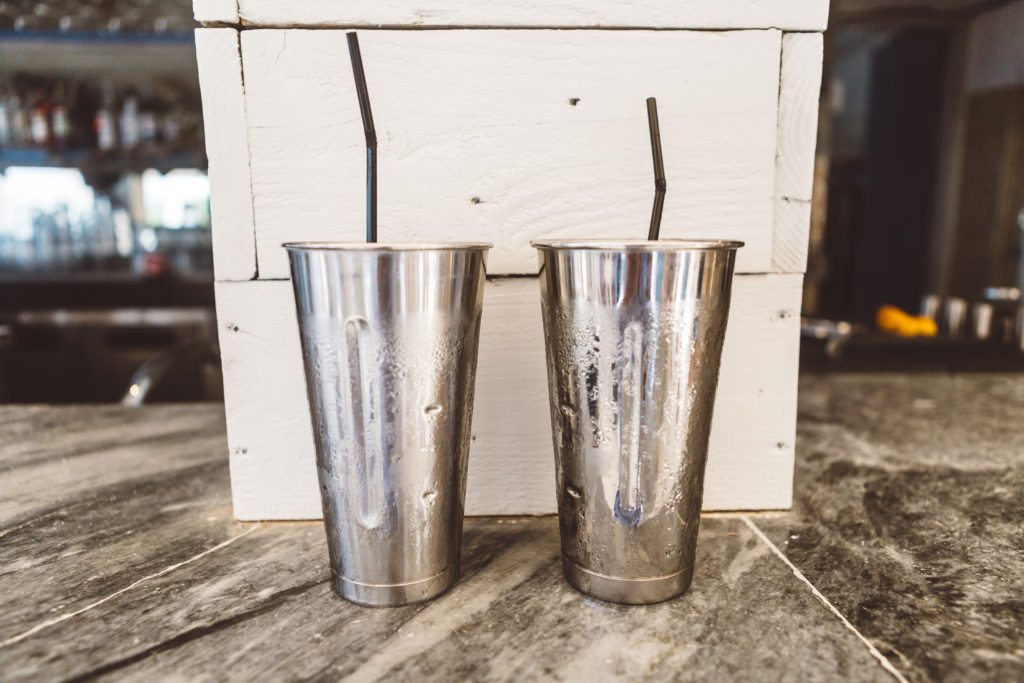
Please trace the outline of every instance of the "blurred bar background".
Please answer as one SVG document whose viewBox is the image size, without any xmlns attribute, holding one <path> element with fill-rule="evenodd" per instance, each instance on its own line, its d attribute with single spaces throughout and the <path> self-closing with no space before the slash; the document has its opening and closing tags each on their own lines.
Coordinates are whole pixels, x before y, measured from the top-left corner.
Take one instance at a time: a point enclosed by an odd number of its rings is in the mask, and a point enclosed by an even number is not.
<svg viewBox="0 0 1024 683">
<path fill-rule="evenodd" d="M 190 1 L 110 0 L 89 3 L 0 1 L 0 402 L 75 402 L 217 400 L 222 396 L 213 305 L 209 195 Z M 1024 0 L 835 0 L 826 35 L 809 263 L 805 286 L 803 370 L 1024 370 L 1022 310 L 1024 199 Z M 921 334 L 915 324 L 880 325 L 882 306 L 895 306 L 910 317 L 923 313 L 935 320 L 937 335 Z"/>
</svg>

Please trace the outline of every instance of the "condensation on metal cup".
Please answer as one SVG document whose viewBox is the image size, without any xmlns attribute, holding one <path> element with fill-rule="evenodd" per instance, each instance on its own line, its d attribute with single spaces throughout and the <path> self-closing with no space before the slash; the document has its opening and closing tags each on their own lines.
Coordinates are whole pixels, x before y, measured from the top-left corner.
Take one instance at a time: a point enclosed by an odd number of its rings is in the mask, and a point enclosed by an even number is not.
<svg viewBox="0 0 1024 683">
<path fill-rule="evenodd" d="M 481 244 L 395 245 L 352 243 L 285 243 L 289 253 L 316 450 L 317 468 L 335 592 L 352 602 L 375 606 L 401 605 L 433 598 L 450 588 L 458 578 L 463 511 L 487 245 Z"/>
<path fill-rule="evenodd" d="M 742 242 L 664 240 L 654 242 L 540 241 L 531 243 L 539 250 L 543 320 L 545 332 L 563 567 L 568 582 L 583 593 L 612 602 L 641 605 L 663 601 L 685 593 L 692 580 L 710 427 L 728 311 L 736 250 Z"/>
</svg>

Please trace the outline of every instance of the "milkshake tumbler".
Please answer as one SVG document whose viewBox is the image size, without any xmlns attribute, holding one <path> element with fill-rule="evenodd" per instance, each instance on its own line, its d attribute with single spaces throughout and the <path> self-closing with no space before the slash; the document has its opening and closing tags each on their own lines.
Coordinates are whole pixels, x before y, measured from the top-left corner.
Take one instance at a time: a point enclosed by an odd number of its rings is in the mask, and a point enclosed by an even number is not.
<svg viewBox="0 0 1024 683">
<path fill-rule="evenodd" d="M 662 239 L 658 241 L 533 241 L 540 253 L 542 310 L 546 342 L 550 407 L 553 432 L 563 569 L 569 583 L 582 592 L 613 603 L 642 604 L 664 601 L 686 592 L 692 578 L 709 434 L 729 306 L 735 255 L 741 242 Z"/>
<path fill-rule="evenodd" d="M 449 589 L 458 578 L 465 488 L 487 244 L 292 243 L 284 245 L 289 254 L 316 451 L 317 469 L 335 592 L 351 601 L 368 606 L 400 605 L 430 599 Z"/>
</svg>

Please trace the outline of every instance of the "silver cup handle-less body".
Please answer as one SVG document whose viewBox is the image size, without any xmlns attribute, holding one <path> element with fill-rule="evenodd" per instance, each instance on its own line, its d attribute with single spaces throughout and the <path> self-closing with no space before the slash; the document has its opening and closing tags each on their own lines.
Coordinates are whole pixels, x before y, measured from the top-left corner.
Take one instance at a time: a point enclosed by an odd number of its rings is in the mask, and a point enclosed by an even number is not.
<svg viewBox="0 0 1024 683">
<path fill-rule="evenodd" d="M 546 341 L 550 406 L 554 445 L 563 569 L 570 584 L 586 594 L 615 603 L 642 604 L 664 601 L 686 592 L 692 579 L 708 442 L 729 304 L 737 242 L 665 240 L 642 242 L 534 241 L 539 251 L 543 318 Z"/>
<path fill-rule="evenodd" d="M 375 606 L 400 605 L 434 598 L 457 581 L 485 266 L 487 244 L 392 245 L 352 243 L 296 243 L 284 245 L 289 253 L 316 450 L 317 469 L 335 592 L 353 602 Z"/>
</svg>

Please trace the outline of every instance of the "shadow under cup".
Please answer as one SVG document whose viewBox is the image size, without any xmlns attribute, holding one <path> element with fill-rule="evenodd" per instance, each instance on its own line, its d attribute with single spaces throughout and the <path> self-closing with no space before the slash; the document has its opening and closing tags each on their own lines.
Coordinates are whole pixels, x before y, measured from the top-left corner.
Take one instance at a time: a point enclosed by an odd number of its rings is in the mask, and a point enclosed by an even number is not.
<svg viewBox="0 0 1024 683">
<path fill-rule="evenodd" d="M 656 241 L 533 241 L 540 253 L 541 286 L 563 567 L 568 582 L 579 590 L 602 600 L 630 604 L 656 603 L 685 593 L 692 579 L 711 421 L 729 307 L 737 241 L 664 240 Z"/>
<path fill-rule="evenodd" d="M 430 599 L 449 589 L 458 578 L 465 489 L 487 244 L 396 245 L 352 243 L 294 243 L 284 245 L 289 253 L 316 450 L 318 475 L 335 591 L 348 600 L 365 605 L 399 605 Z"/>
</svg>

